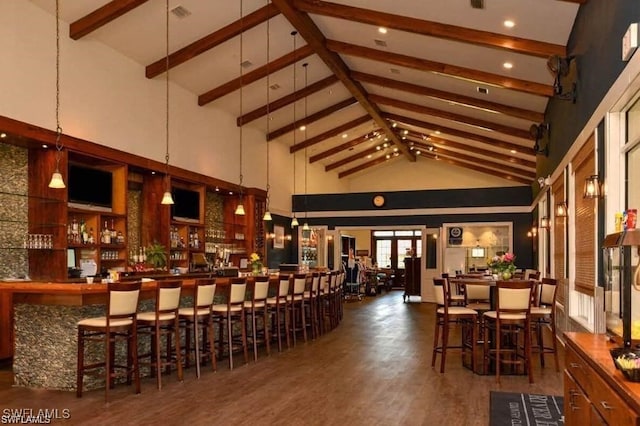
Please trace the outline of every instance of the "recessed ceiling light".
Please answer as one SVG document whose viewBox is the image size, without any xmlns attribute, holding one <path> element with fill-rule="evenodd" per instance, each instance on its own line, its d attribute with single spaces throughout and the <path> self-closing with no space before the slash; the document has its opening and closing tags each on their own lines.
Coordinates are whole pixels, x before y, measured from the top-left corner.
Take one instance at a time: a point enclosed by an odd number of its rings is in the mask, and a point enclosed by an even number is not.
<svg viewBox="0 0 640 426">
<path fill-rule="evenodd" d="M 386 143 L 384 143 L 383 146 L 385 148 L 389 145 Z"/>
<path fill-rule="evenodd" d="M 393 128 L 397 127 L 397 123 L 394 122 L 392 125 Z"/>
<path fill-rule="evenodd" d="M 48 147 L 48 145 L 46 144 L 42 144 L 42 148 L 45 149 L 49 148 Z"/>
<path fill-rule="evenodd" d="M 404 135 L 407 135 L 409 132 L 406 128 L 403 132 Z"/>
<path fill-rule="evenodd" d="M 306 130 L 306 126 L 305 125 L 301 125 L 299 128 L 300 131 L 304 131 Z"/>
<path fill-rule="evenodd" d="M 513 28 L 515 26 L 515 22 L 511 20 L 505 20 L 503 23 L 504 26 L 508 28 Z"/>
<path fill-rule="evenodd" d="M 378 150 L 378 152 L 381 148 L 382 147 L 378 145 L 377 147 L 376 145 L 376 150 Z"/>
<path fill-rule="evenodd" d="M 0 138 L 6 138 L 7 134 L 6 136 L 6 133 L 0 133 Z"/>
<path fill-rule="evenodd" d="M 229 195 L 233 195 L 233 192 L 231 191 L 229 191 Z"/>
<path fill-rule="evenodd" d="M 156 171 L 151 171 L 151 174 L 154 175 L 156 174 Z"/>
<path fill-rule="evenodd" d="M 368 159 L 372 158 L 372 156 L 371 154 L 367 155 L 366 159 L 367 158 Z"/>
<path fill-rule="evenodd" d="M 509 151 L 513 154 L 516 154 L 517 152 L 517 151 L 513 149 Z"/>
<path fill-rule="evenodd" d="M 379 33 L 382 34 L 387 34 L 388 31 L 387 28 L 383 27 L 379 27 L 378 30 Z"/>
<path fill-rule="evenodd" d="M 513 64 L 510 62 L 506 62 L 502 64 L 505 69 L 511 69 L 513 68 Z"/>
<path fill-rule="evenodd" d="M 438 135 L 442 133 L 438 130 L 437 131 L 436 129 L 435 134 L 439 134 Z"/>
<path fill-rule="evenodd" d="M 397 152 L 398 150 L 397 146 L 395 149 L 394 147 L 394 152 Z"/>
<path fill-rule="evenodd" d="M 391 155 L 390 157 L 390 154 L 387 154 L 386 157 L 386 159 L 390 159 Z"/>
<path fill-rule="evenodd" d="M 421 153 L 421 151 L 417 150 L 416 153 L 416 155 L 420 155 Z"/>
<path fill-rule="evenodd" d="M 343 135 L 342 133 L 342 138 L 347 138 L 348 136 L 347 132 L 346 134 L 345 132 Z"/>
</svg>

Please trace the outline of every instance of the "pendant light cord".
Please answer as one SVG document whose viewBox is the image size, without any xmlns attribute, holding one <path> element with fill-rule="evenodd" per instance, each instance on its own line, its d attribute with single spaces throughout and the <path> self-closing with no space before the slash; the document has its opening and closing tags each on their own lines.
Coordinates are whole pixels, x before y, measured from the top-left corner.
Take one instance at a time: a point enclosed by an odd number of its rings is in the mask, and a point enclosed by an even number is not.
<svg viewBox="0 0 640 426">
<path fill-rule="evenodd" d="M 243 123 L 241 123 L 239 131 L 239 175 L 240 197 L 240 201 L 242 204 L 243 188 Z M 243 37 L 244 31 L 240 31 L 240 56 L 239 60 L 240 64 L 240 69 L 239 106 L 240 112 L 239 116 L 242 117 L 243 113 L 243 43 Z M 243 1 L 240 0 L 240 28 L 244 28 L 243 23 Z"/>
<path fill-rule="evenodd" d="M 59 164 L 63 147 L 61 140 L 62 129 L 60 125 L 59 113 L 60 105 L 60 35 L 59 0 L 56 0 L 56 102 L 55 109 L 56 131 L 56 139 L 55 143 L 56 153 L 55 157 L 56 161 L 56 172 L 59 172 Z"/>
<path fill-rule="evenodd" d="M 297 92 L 296 91 L 296 39 L 297 31 L 292 31 L 291 34 L 293 37 L 293 50 L 294 54 L 293 73 L 293 93 Z M 297 128 L 296 115 L 296 106 L 297 102 L 293 102 L 293 130 L 294 128 L 293 137 L 293 149 L 296 145 L 296 134 L 298 130 Z M 293 155 L 293 193 L 295 196 L 296 188 L 295 182 L 296 172 L 296 154 L 294 150 Z M 295 211 L 294 214 L 295 217 Z"/>
<path fill-rule="evenodd" d="M 305 145 L 304 154 L 305 159 L 304 172 L 304 186 L 305 196 L 304 200 L 305 208 L 305 221 L 307 217 L 307 166 L 308 161 L 307 154 L 307 148 Z M 303 65 L 305 73 L 305 89 L 307 88 L 308 80 L 308 63 L 305 62 Z M 304 117 L 306 122 L 307 116 L 307 95 L 305 95 L 304 102 Z M 305 142 L 307 139 L 307 127 L 305 123 L 304 130 L 304 136 Z"/>
<path fill-rule="evenodd" d="M 267 30 L 266 41 L 266 70 L 267 74 L 266 95 L 267 116 L 266 133 L 268 136 L 270 132 L 270 119 L 271 121 L 270 112 L 270 71 L 269 67 L 270 57 L 270 20 L 267 18 L 266 26 Z M 266 177 L 266 210 L 269 211 L 270 197 L 270 176 L 269 172 L 270 158 L 270 144 L 267 136 L 266 159 L 267 164 Z M 267 0 L 267 7 L 270 3 L 270 0 Z"/>
<path fill-rule="evenodd" d="M 165 163 L 166 179 L 168 179 L 169 171 L 169 161 L 170 157 L 169 152 L 169 122 L 170 118 L 169 109 L 169 44 L 169 0 L 166 0 L 166 43 L 165 66 L 166 70 L 165 81 L 165 89 L 166 95 L 165 99 L 166 103 L 165 107 L 166 113 L 165 126 L 166 146 Z M 167 192 L 169 189 L 167 186 Z"/>
</svg>

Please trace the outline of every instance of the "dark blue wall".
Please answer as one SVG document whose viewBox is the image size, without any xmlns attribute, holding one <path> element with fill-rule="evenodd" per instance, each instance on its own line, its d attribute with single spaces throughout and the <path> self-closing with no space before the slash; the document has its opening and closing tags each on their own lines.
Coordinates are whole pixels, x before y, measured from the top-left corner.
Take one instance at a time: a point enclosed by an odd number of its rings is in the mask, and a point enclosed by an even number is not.
<svg viewBox="0 0 640 426">
<path fill-rule="evenodd" d="M 277 269 L 281 263 L 297 263 L 297 239 L 292 237 L 292 240 L 285 240 L 284 249 L 277 249 L 273 248 L 273 240 L 269 239 L 267 240 L 266 245 L 267 267 L 271 269 Z M 285 231 L 285 235 L 291 235 L 292 231 L 290 227 L 291 218 L 280 216 L 272 213 L 272 221 L 265 222 L 265 232 L 269 234 L 274 232 L 274 225 L 278 225 L 283 227 Z M 297 236 L 297 231 L 296 229 L 293 235 Z"/>
</svg>

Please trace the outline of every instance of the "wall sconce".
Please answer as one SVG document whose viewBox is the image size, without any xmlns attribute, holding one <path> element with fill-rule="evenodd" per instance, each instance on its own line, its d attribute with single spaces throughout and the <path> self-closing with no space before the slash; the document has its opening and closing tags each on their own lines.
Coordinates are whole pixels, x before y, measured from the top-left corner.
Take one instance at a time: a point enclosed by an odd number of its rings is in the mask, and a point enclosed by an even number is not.
<svg viewBox="0 0 640 426">
<path fill-rule="evenodd" d="M 590 175 L 585 181 L 584 191 L 583 198 L 588 199 L 599 198 L 601 194 L 601 186 L 598 175 Z"/>
<path fill-rule="evenodd" d="M 568 213 L 568 207 L 566 202 L 562 200 L 562 202 L 556 204 L 555 211 L 555 217 L 567 217 Z"/>
<path fill-rule="evenodd" d="M 549 229 L 550 225 L 549 218 L 545 216 L 541 218 L 539 226 L 542 229 Z"/>
<path fill-rule="evenodd" d="M 549 156 L 549 140 L 546 141 L 545 147 L 541 146 L 540 142 L 544 137 L 549 135 L 550 127 L 548 123 L 542 123 L 538 124 L 534 124 L 530 126 L 530 135 L 535 139 L 535 143 L 533 148 L 536 154 L 540 154 L 545 156 Z"/>
<path fill-rule="evenodd" d="M 285 239 L 289 241 L 293 240 L 292 239 L 292 235 L 291 234 L 287 234 L 286 236 L 285 234 Z"/>
<path fill-rule="evenodd" d="M 535 226 L 533 227 L 532 227 L 531 231 L 529 232 L 531 232 L 533 237 L 537 236 L 537 227 Z"/>
<path fill-rule="evenodd" d="M 532 231 L 528 231 L 527 233 L 527 237 L 531 238 L 533 237 L 533 233 Z"/>
</svg>

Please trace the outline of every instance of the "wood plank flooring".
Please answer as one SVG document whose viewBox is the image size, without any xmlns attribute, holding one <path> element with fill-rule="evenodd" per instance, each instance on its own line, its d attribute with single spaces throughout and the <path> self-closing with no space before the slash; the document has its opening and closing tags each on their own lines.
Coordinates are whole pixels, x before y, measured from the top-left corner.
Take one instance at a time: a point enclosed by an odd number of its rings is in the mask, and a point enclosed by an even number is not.
<svg viewBox="0 0 640 426">
<path fill-rule="evenodd" d="M 112 402 L 104 404 L 104 390 L 86 392 L 82 398 L 76 398 L 75 393 L 11 387 L 10 368 L 0 369 L 0 417 L 6 408 L 68 409 L 72 418 L 52 422 L 61 424 L 140 425 L 154 424 L 173 425 L 447 425 L 489 425 L 489 390 L 562 395 L 562 375 L 554 371 L 552 358 L 548 357 L 544 371 L 534 362 L 535 383 L 530 385 L 526 376 L 503 376 L 501 385 L 496 385 L 494 376 L 479 376 L 462 367 L 459 352 L 448 353 L 445 375 L 431 368 L 431 354 L 434 324 L 434 305 L 415 302 L 403 303 L 401 291 L 392 292 L 345 305 L 345 317 L 338 328 L 312 342 L 302 343 L 282 353 L 273 352 L 269 358 L 263 354 L 257 361 L 228 371 L 226 359 L 218 363 L 218 373 L 205 368 L 200 379 L 196 379 L 194 369 L 185 370 L 185 382 L 177 382 L 174 375 L 163 377 L 163 390 L 157 391 L 154 379 L 143 379 L 142 394 L 134 395 L 132 386 L 118 385 L 111 394 Z"/>
</svg>

